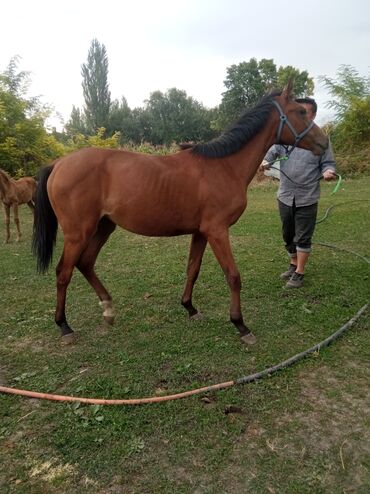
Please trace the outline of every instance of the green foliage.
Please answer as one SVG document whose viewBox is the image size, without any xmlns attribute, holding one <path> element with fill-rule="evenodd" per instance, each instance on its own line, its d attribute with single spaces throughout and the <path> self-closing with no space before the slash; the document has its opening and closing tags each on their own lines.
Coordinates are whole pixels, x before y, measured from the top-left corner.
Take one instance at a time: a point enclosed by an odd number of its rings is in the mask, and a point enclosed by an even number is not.
<svg viewBox="0 0 370 494">
<path fill-rule="evenodd" d="M 83 113 L 79 108 L 76 108 L 73 104 L 71 115 L 69 120 L 65 126 L 65 130 L 68 136 L 71 137 L 77 134 L 86 134 L 88 133 L 86 121 L 85 117 Z"/>
<path fill-rule="evenodd" d="M 368 155 L 369 151 L 370 133 L 370 76 L 360 76 L 357 70 L 350 66 L 346 65 L 342 65 L 337 72 L 337 76 L 335 79 L 323 76 L 320 79 L 324 86 L 327 88 L 333 99 L 328 102 L 328 107 L 335 111 L 335 119 L 329 127 L 331 137 L 335 150 L 342 154 Z M 353 173 L 353 159 L 349 158 L 350 169 Z M 357 172 L 363 168 L 360 160 Z"/>
<path fill-rule="evenodd" d="M 264 94 L 273 88 L 278 88 L 282 89 L 291 77 L 294 81 L 295 96 L 311 95 L 314 88 L 313 78 L 310 78 L 307 71 L 300 71 L 292 66 L 280 67 L 278 70 L 272 59 L 263 59 L 258 62 L 255 58 L 251 58 L 249 62 L 242 62 L 237 65 L 233 65 L 227 68 L 227 76 L 224 82 L 226 89 L 223 96 L 218 115 L 214 123 L 214 127 L 221 131 L 227 125 L 238 118 L 238 117 L 245 109 L 253 106 L 261 99 Z"/>
<path fill-rule="evenodd" d="M 29 84 L 29 76 L 27 72 L 17 72 L 18 60 L 15 56 L 10 62 L 6 70 L 0 74 L 0 168 L 4 169 L 12 175 L 34 175 L 40 166 L 57 157 L 61 151 L 60 145 L 53 136 L 48 135 L 44 125 L 49 113 L 49 109 L 41 104 L 37 98 L 26 98 L 25 93 Z"/>
<path fill-rule="evenodd" d="M 335 156 L 338 167 L 339 172 L 346 177 L 354 177 L 360 175 L 370 175 L 370 146 L 365 146 L 362 148 L 349 152 L 348 149 L 339 149 L 335 152 Z"/>
<path fill-rule="evenodd" d="M 68 152 L 87 147 L 117 148 L 119 147 L 119 140 L 120 136 L 118 132 L 109 137 L 105 137 L 105 128 L 103 127 L 98 129 L 95 135 L 91 136 L 86 136 L 82 134 L 78 134 L 74 135 L 72 139 L 68 143 Z"/>
<path fill-rule="evenodd" d="M 158 91 L 151 93 L 149 100 L 147 100 L 143 116 L 146 120 L 146 131 L 143 136 L 150 142 L 156 145 L 161 144 L 168 145 L 172 143 L 207 140 L 214 135 L 210 128 L 211 113 L 191 97 L 187 96 L 186 92 L 175 88 L 171 88 L 165 93 Z"/>
<path fill-rule="evenodd" d="M 120 133 L 120 143 L 124 144 L 128 142 L 140 142 L 142 138 L 140 134 L 138 123 L 135 117 L 136 113 L 129 108 L 126 98 L 122 97 L 121 101 L 115 100 L 112 103 L 110 108 L 109 119 L 107 127 L 107 131 L 108 135 L 112 135 L 115 131 Z"/>
<path fill-rule="evenodd" d="M 127 143 L 129 144 L 125 145 L 125 149 L 135 152 L 150 154 L 157 155 L 167 155 L 173 153 L 179 152 L 179 146 L 173 143 L 169 146 L 159 145 L 154 145 L 145 141 L 143 141 L 139 144 Z"/>
<path fill-rule="evenodd" d="M 341 65 L 337 71 L 336 78 L 330 78 L 326 76 L 320 76 L 319 80 L 329 92 L 333 99 L 326 103 L 328 107 L 335 110 L 335 118 L 338 122 L 345 116 L 347 112 L 352 106 L 353 102 L 359 99 L 368 98 L 370 94 L 370 76 L 365 77 L 361 76 L 355 68 L 349 65 Z"/>
<path fill-rule="evenodd" d="M 287 67 L 280 66 L 277 72 L 277 78 L 276 87 L 281 88 L 285 87 L 291 78 L 294 82 L 294 93 L 296 97 L 300 97 L 309 96 L 313 94 L 314 90 L 314 85 L 313 78 L 310 78 L 307 71 L 303 71 L 301 72 L 297 69 L 291 66 L 285 66 Z"/>
<path fill-rule="evenodd" d="M 352 150 L 364 144 L 369 144 L 370 140 L 370 94 L 367 96 L 362 98 L 354 97 L 347 111 L 336 125 L 333 136 L 337 147 L 342 150 L 347 149 Z"/>
<path fill-rule="evenodd" d="M 90 132 L 95 133 L 101 127 L 106 127 L 109 119 L 110 103 L 110 94 L 108 82 L 108 59 L 105 46 L 94 39 L 91 44 L 88 54 L 87 63 L 82 65 L 81 71 L 83 78 L 82 86 L 85 103 L 85 116 L 87 128 Z"/>
</svg>

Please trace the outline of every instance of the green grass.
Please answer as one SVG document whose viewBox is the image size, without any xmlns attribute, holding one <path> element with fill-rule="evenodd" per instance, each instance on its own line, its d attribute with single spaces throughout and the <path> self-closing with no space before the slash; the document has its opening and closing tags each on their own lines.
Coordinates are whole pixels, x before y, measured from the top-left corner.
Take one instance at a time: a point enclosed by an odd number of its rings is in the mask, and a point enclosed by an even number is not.
<svg viewBox="0 0 370 494">
<path fill-rule="evenodd" d="M 21 207 L 21 224 L 25 239 L 20 243 L 0 244 L 0 383 L 10 386 L 60 394 L 106 398 L 131 398 L 174 393 L 236 378 L 263 369 L 313 345 L 339 328 L 369 300 L 370 266 L 350 254 L 317 246 L 313 250 L 303 290 L 285 292 L 279 275 L 288 262 L 281 242 L 274 183 L 251 188 L 247 211 L 231 231 L 234 253 L 243 279 L 242 304 L 245 319 L 259 340 L 253 348 L 241 345 L 237 333 L 228 320 L 229 293 L 219 266 L 208 248 L 194 294 L 194 302 L 204 315 L 203 321 L 189 322 L 180 302 L 190 238 L 146 239 L 117 229 L 98 258 L 97 270 L 113 297 L 117 317 L 113 328 L 101 329 L 102 313 L 95 295 L 80 274 L 76 271 L 68 292 L 67 315 L 79 338 L 75 346 L 62 347 L 53 320 L 55 297 L 54 268 L 45 276 L 36 275 L 30 248 L 32 225 L 29 210 Z M 172 402 L 136 407 L 104 407 L 73 405 L 0 395 L 0 493 L 187 493 L 369 493 L 369 373 L 370 349 L 367 312 L 352 330 L 330 347 L 287 370 L 260 382 Z M 337 196 L 330 196 L 333 185 L 323 183 L 320 216 L 331 203 L 338 203 L 326 221 L 317 226 L 314 240 L 333 243 L 370 257 L 369 178 L 345 182 Z M 62 237 L 59 233 L 53 268 L 61 250 Z"/>
</svg>

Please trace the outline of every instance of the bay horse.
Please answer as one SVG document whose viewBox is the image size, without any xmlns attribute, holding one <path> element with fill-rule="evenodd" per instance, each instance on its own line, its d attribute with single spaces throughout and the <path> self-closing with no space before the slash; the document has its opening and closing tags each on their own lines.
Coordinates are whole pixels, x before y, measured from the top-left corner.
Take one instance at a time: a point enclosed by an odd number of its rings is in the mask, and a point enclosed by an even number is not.
<svg viewBox="0 0 370 494">
<path fill-rule="evenodd" d="M 327 147 L 328 139 L 316 124 L 308 120 L 304 107 L 294 101 L 290 82 L 284 90 L 267 95 L 252 109 L 245 112 L 235 124 L 211 141 L 194 145 L 186 145 L 178 152 L 164 157 L 125 151 L 99 148 L 85 148 L 63 157 L 41 171 L 36 201 L 33 247 L 39 272 L 45 272 L 50 264 L 59 222 L 64 234 L 64 249 L 56 269 L 57 297 L 55 320 L 66 343 L 73 340 L 73 331 L 69 325 L 65 313 L 66 293 L 74 268 L 77 267 L 96 292 L 103 310 L 103 317 L 106 322 L 113 323 L 114 315 L 111 296 L 96 275 L 94 265 L 99 252 L 117 225 L 133 233 L 148 236 L 171 236 L 191 234 L 191 240 L 186 281 L 181 301 L 191 319 L 200 315 L 192 302 L 193 287 L 198 275 L 207 241 L 224 273 L 231 292 L 230 317 L 244 343 L 252 344 L 257 340 L 243 321 L 240 301 L 241 279 L 233 255 L 229 239 L 229 227 L 237 221 L 247 206 L 246 190 L 268 149 L 275 143 L 299 146 L 321 156 Z"/>
<path fill-rule="evenodd" d="M 18 210 L 18 206 L 22 204 L 27 204 L 34 213 L 34 207 L 37 183 L 35 179 L 31 177 L 23 177 L 17 180 L 13 179 L 8 173 L 1 169 L 0 170 L 0 199 L 3 204 L 5 213 L 6 236 L 5 243 L 8 243 L 10 239 L 10 210 L 12 207 L 13 211 L 14 220 L 17 230 L 17 241 L 20 241 L 21 235 Z"/>
</svg>

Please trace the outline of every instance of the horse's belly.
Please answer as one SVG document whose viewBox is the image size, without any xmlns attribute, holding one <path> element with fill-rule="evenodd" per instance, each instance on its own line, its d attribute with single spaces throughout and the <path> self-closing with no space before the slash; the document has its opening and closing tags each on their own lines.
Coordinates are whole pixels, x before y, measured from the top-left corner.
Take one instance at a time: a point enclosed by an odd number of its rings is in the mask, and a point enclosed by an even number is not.
<svg viewBox="0 0 370 494">
<path fill-rule="evenodd" d="M 199 226 L 199 222 L 195 213 L 191 214 L 185 214 L 184 211 L 177 211 L 171 208 L 161 209 L 161 211 L 156 212 L 154 207 L 152 211 L 144 210 L 139 208 L 134 211 L 130 208 L 129 210 L 125 211 L 118 210 L 108 216 L 113 221 L 124 229 L 137 234 L 148 236 L 173 236 L 191 233 L 197 230 Z"/>
</svg>

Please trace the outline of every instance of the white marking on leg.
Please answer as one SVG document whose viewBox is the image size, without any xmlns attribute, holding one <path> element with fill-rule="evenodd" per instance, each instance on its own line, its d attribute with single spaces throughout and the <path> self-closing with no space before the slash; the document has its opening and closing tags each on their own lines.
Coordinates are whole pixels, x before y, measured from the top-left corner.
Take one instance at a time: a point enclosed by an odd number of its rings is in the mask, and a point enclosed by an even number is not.
<svg viewBox="0 0 370 494">
<path fill-rule="evenodd" d="M 108 300 L 102 300 L 104 301 L 99 301 L 99 305 L 104 308 L 103 316 L 105 317 L 109 317 L 113 318 L 115 315 L 115 313 L 112 305 L 112 301 Z"/>
</svg>

